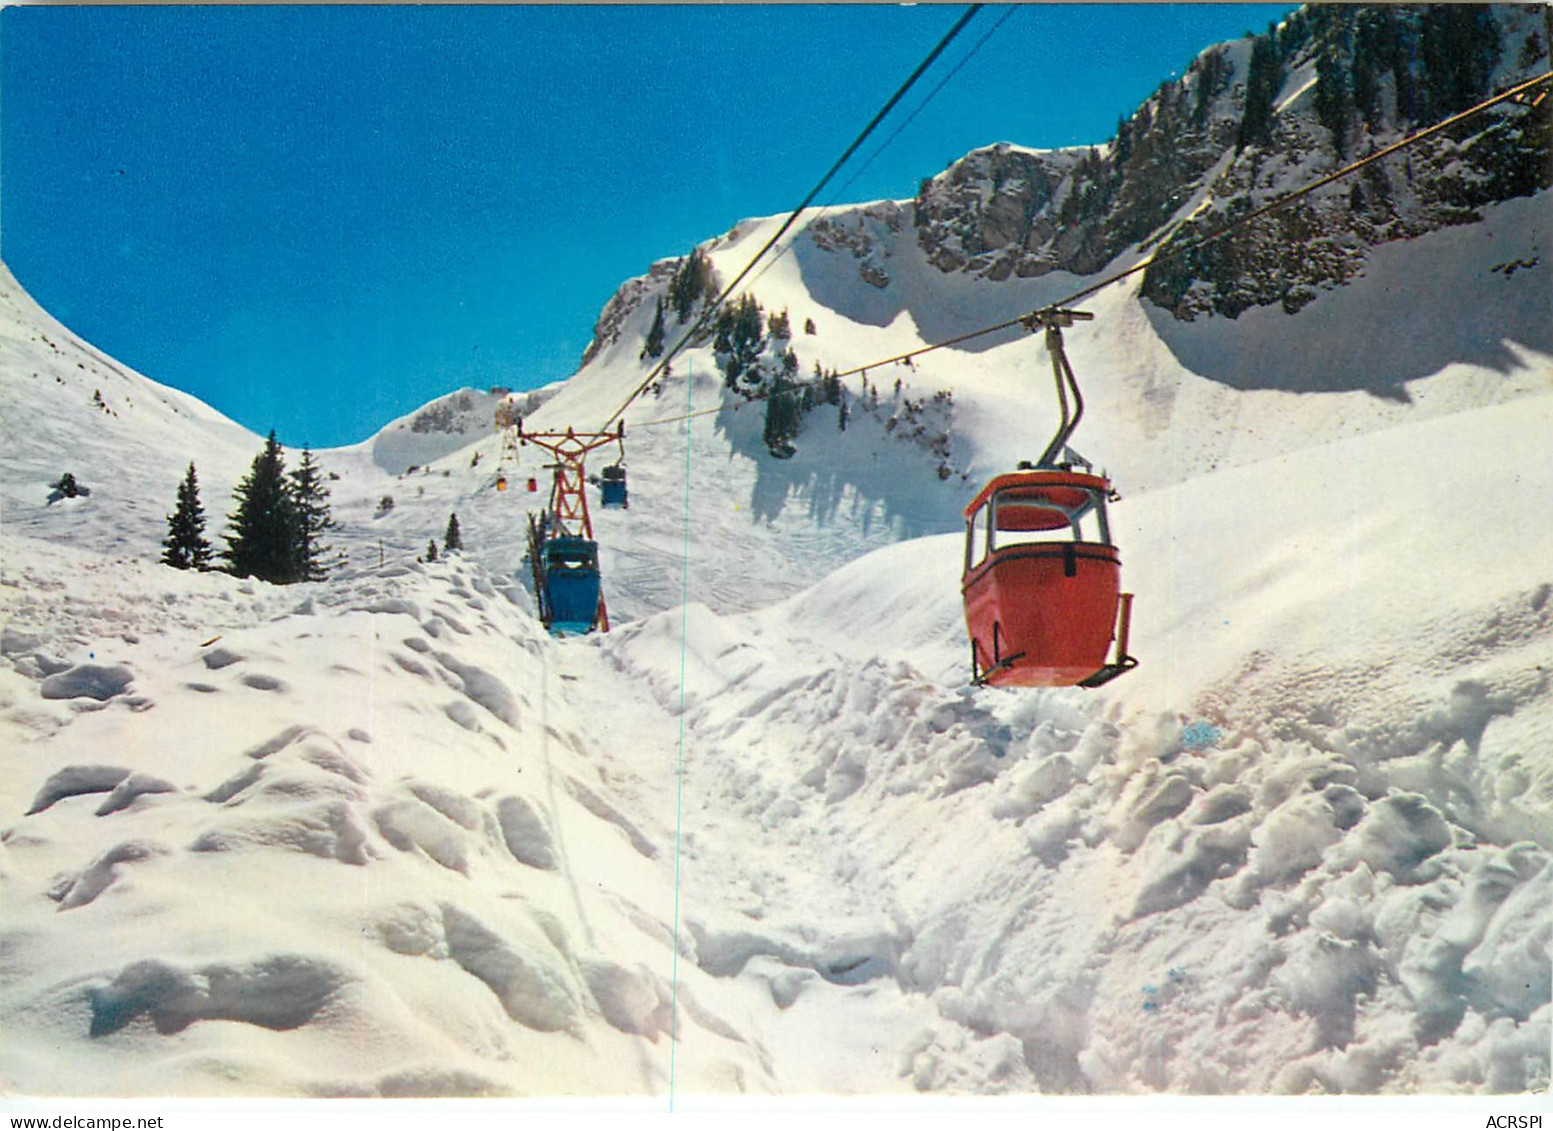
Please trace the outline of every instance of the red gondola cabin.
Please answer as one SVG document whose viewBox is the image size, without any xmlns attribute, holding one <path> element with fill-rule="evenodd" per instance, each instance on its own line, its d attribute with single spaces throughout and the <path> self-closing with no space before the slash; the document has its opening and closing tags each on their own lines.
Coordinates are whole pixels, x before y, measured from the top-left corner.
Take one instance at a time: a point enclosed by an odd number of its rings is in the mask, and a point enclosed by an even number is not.
<svg viewBox="0 0 1553 1131">
<path fill-rule="evenodd" d="M 1006 473 L 991 480 L 965 509 L 966 543 L 962 590 L 976 682 L 1002 686 L 1099 686 L 1137 664 L 1126 652 L 1131 594 L 1120 594 L 1120 559 L 1110 533 L 1106 504 L 1111 485 L 1105 477 L 1056 467 Z M 1092 518 L 1098 540 L 1086 539 L 1082 524 Z M 1116 660 L 1106 661 L 1112 639 L 1117 641 Z"/>
</svg>

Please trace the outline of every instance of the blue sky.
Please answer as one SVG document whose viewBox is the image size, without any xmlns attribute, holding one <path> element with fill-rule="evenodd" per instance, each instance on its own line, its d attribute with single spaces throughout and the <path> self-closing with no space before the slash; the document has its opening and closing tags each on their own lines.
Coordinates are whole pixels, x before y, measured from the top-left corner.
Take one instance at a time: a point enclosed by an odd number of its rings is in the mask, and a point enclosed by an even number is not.
<svg viewBox="0 0 1553 1131">
<path fill-rule="evenodd" d="M 191 392 L 261 434 L 274 427 L 286 445 L 327 447 L 360 441 L 396 416 L 460 385 L 534 387 L 572 373 L 600 309 L 620 282 L 748 217 L 790 211 L 964 9 L 957 6 L 844 5 L 4 7 L 0 19 L 0 255 L 37 300 L 78 334 L 154 379 Z M 914 195 L 917 184 L 972 148 L 1001 140 L 1042 147 L 1105 142 L 1118 120 L 1208 44 L 1266 28 L 1288 5 L 1030 5 L 1015 12 L 921 114 L 847 190 L 842 202 Z M 896 113 L 903 116 L 1000 20 L 1007 8 L 986 7 Z"/>
</svg>

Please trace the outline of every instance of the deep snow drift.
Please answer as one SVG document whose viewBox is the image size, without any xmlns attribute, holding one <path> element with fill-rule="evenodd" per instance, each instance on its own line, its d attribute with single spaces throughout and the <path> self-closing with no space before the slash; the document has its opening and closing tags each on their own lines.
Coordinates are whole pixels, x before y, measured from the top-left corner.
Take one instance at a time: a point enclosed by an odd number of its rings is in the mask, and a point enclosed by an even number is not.
<svg viewBox="0 0 1553 1131">
<path fill-rule="evenodd" d="M 501 494 L 489 394 L 458 393 L 356 448 L 326 452 L 342 564 L 329 581 L 283 588 L 155 564 L 178 477 L 196 461 L 214 534 L 261 439 L 85 347 L 4 278 L 0 691 L 0 1086 L 18 1093 L 361 1095 L 651 1093 L 852 1091 L 1073 1092 L 1537 1091 L 1549 1086 L 1553 853 L 1553 460 L 1553 364 L 1496 320 L 1546 294 L 1543 270 L 1494 270 L 1540 249 L 1547 196 L 1500 205 L 1479 224 L 1383 249 L 1372 274 L 1299 313 L 1160 328 L 1124 288 L 1099 296 L 1069 346 L 1091 404 L 1076 446 L 1112 472 L 1125 495 L 1114 514 L 1142 667 L 1099 692 L 972 690 L 958 597 L 959 507 L 984 477 L 1045 442 L 1049 368 L 1034 340 L 879 372 L 879 410 L 817 408 L 787 462 L 763 454 L 758 403 L 735 409 L 703 348 L 627 414 L 632 508 L 595 512 L 615 632 L 557 642 L 534 622 L 520 556 L 529 454 Z M 1350 345 L 1414 315 L 1403 281 L 1425 264 L 1454 287 L 1456 320 L 1427 347 L 1438 364 L 1391 396 L 1238 391 L 1203 374 L 1293 353 L 1307 332 Z M 886 324 L 816 300 L 818 273 L 856 267 L 802 242 L 756 284 L 762 302 L 818 329 L 793 340 L 803 368 L 860 364 L 923 341 L 906 303 Z M 532 406 L 531 426 L 597 428 L 640 378 L 649 299 L 582 373 Z M 982 325 L 991 284 L 937 279 L 904 242 L 891 245 L 891 286 Z M 905 401 L 953 388 L 949 478 L 904 432 Z M 456 511 L 469 549 L 434 565 L 415 560 Z M 724 271 L 763 238 L 757 221 L 711 248 Z M 1072 281 L 1046 278 L 995 300 L 1028 309 Z M 93 493 L 49 502 L 49 484 L 66 470 Z"/>
</svg>

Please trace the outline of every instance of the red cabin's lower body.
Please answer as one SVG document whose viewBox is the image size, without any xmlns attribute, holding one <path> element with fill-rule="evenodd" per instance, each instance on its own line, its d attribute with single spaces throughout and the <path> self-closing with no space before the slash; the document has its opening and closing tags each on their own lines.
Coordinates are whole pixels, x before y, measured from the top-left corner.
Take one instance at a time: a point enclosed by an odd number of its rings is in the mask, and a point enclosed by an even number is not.
<svg viewBox="0 0 1553 1131">
<path fill-rule="evenodd" d="M 1116 634 L 1120 588 L 1120 563 L 1116 547 L 1103 543 L 1056 542 L 1016 544 L 1000 547 L 966 575 L 962 585 L 966 623 L 971 639 L 976 672 L 982 682 L 999 686 L 1071 686 L 1087 682 L 1107 668 L 1107 652 Z"/>
</svg>

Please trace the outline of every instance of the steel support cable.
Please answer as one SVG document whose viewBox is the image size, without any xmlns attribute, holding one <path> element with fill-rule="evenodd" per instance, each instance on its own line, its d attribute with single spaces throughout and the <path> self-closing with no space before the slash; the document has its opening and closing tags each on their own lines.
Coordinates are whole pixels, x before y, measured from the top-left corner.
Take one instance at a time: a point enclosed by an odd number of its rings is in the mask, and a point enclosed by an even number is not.
<svg viewBox="0 0 1553 1131">
<path fill-rule="evenodd" d="M 832 194 L 830 199 L 815 217 L 805 222 L 802 229 L 750 280 L 751 286 L 790 250 L 800 233 L 826 214 L 840 197 L 901 134 L 970 61 L 1014 13 L 1020 10 L 1021 5 L 1011 5 L 993 26 L 943 78 L 848 179 Z"/>
<path fill-rule="evenodd" d="M 1369 165 L 1501 103 L 1512 100 L 1553 79 L 1553 71 L 1549 71 L 1379 150 L 1312 183 L 1232 220 L 1216 231 L 1176 247 L 1166 248 L 1130 267 L 1050 304 L 1045 309 L 1067 306 L 1153 265 L 1202 248 L 1250 222 L 1273 212 Z M 833 374 L 836 379 L 863 373 L 869 369 L 899 362 L 1025 323 L 1030 318 L 1028 314 L 891 357 Z"/>
<path fill-rule="evenodd" d="M 970 6 L 891 97 L 803 200 L 739 273 L 703 311 L 701 315 L 608 419 L 599 431 L 605 431 L 620 418 L 633 401 L 655 381 L 684 346 L 703 329 L 711 316 L 777 241 L 796 221 L 802 213 L 912 87 L 921 76 L 938 58 L 983 6 L 979 3 Z"/>
<path fill-rule="evenodd" d="M 1221 238 L 1230 232 L 1352 174 L 1369 165 L 1503 102 L 1512 100 L 1539 85 L 1553 80 L 1553 70 L 1516 86 L 1496 96 L 1398 141 L 1227 223 L 1223 228 L 1175 249 L 1167 248 L 1126 270 L 1051 304 L 1060 307 L 1073 303 L 1111 284 L 1147 268 L 1155 263 L 1197 250 Z"/>
<path fill-rule="evenodd" d="M 850 187 L 916 118 L 977 54 L 999 29 L 1020 9 L 1021 5 L 1010 5 L 1003 15 L 982 37 L 971 49 L 940 81 L 924 99 L 895 129 L 849 178 L 837 189 L 836 197 Z"/>
<path fill-rule="evenodd" d="M 1069 305 L 1153 265 L 1202 248 L 1255 219 L 1262 217 L 1363 168 L 1499 104 L 1519 97 L 1542 85 L 1553 82 L 1553 70 L 1519 84 L 1485 101 L 1381 149 L 1312 183 L 1232 220 L 1216 231 L 1174 248 L 1166 248 L 1130 267 L 1042 308 L 1046 310 Z M 910 351 L 829 375 L 836 379 L 862 374 L 872 369 L 909 360 L 918 356 L 1020 325 L 1029 325 L 1032 312 Z M 677 422 L 689 418 L 683 416 L 640 423 L 634 427 L 646 427 Z M 791 392 L 820 382 L 811 379 L 792 384 L 784 391 Z M 699 416 L 722 410 L 710 409 L 689 415 Z M 766 399 L 763 394 L 749 400 Z"/>
</svg>

